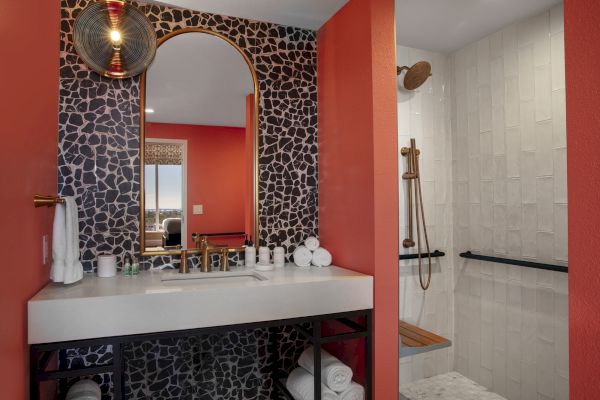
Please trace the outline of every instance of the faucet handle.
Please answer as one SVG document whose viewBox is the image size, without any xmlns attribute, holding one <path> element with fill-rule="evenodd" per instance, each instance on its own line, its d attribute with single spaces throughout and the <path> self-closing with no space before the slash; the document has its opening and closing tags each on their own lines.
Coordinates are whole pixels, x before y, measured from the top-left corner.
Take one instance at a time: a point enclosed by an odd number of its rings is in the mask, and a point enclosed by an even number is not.
<svg viewBox="0 0 600 400">
<path fill-rule="evenodd" d="M 188 254 L 187 250 L 182 250 L 180 254 L 180 258 L 179 273 L 188 273 L 190 272 L 188 262 Z"/>
</svg>

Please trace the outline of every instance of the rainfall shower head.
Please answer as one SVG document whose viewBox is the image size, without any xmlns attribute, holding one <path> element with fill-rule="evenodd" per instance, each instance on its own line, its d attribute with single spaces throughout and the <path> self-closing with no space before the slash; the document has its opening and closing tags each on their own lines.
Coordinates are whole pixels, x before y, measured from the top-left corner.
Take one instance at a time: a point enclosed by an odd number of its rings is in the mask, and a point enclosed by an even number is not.
<svg viewBox="0 0 600 400">
<path fill-rule="evenodd" d="M 420 61 L 415 64 L 411 67 L 405 66 L 401 67 L 397 67 L 397 74 L 400 75 L 406 69 L 406 73 L 404 77 L 404 85 L 405 89 L 410 90 L 414 90 L 421 86 L 428 78 L 431 74 L 431 63 L 424 61 Z"/>
</svg>

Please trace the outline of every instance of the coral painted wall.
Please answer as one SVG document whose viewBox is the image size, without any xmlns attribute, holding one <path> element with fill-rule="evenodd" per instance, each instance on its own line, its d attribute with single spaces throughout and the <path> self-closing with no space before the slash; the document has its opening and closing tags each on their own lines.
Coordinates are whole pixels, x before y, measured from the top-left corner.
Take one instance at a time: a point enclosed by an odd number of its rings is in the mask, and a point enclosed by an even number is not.
<svg viewBox="0 0 600 400">
<path fill-rule="evenodd" d="M 51 234 L 52 209 L 33 209 L 32 198 L 35 193 L 56 194 L 57 186 L 57 121 L 58 99 L 59 27 L 60 5 L 58 1 L 28 2 L 10 2 L 3 2 L 0 14 L 0 34 L 3 38 L 3 50 L 7 56 L 1 67 L 4 95 L 0 96 L 2 151 L 0 159 L 0 206 L 3 211 L 0 238 L 3 250 L 3 273 L 0 282 L 0 308 L 3 312 L 0 327 L 0 397 L 4 399 L 27 399 L 28 376 L 27 323 L 26 303 L 48 280 L 50 266 L 42 264 L 42 236 Z"/>
<path fill-rule="evenodd" d="M 191 233 L 243 232 L 245 225 L 245 133 L 245 128 L 205 126 L 177 124 L 146 123 L 146 138 L 177 139 L 187 140 L 187 218 L 188 246 L 192 247 Z M 193 215 L 192 209 L 194 204 L 203 204 L 204 210 L 203 215 Z"/>
<path fill-rule="evenodd" d="M 374 296 L 375 311 L 374 396 L 375 400 L 387 400 L 398 398 L 398 184 L 397 145 L 394 0 L 351 0 L 318 32 L 319 214 L 321 243 L 333 253 L 334 264 L 374 276 L 375 291 Z M 346 360 L 360 359 L 360 349 L 346 347 L 343 356 Z"/>
<path fill-rule="evenodd" d="M 600 62 L 600 26 L 597 19 L 600 14 L 600 3 L 596 0 L 566 0 L 564 5 L 566 66 L 568 187 L 569 209 L 569 254 L 570 398 L 574 400 L 598 399 L 600 391 L 600 375 L 597 370 L 600 360 L 600 295 L 600 268 L 596 251 L 600 246 L 600 154 L 600 77 L 598 66 Z"/>
</svg>

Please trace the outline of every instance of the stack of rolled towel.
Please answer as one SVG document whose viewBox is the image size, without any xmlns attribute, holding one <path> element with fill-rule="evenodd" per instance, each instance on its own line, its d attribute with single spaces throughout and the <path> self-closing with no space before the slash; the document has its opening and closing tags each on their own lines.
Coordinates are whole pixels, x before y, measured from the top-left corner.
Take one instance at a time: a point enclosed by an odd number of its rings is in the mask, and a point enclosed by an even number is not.
<svg viewBox="0 0 600 400">
<path fill-rule="evenodd" d="M 352 381 L 353 373 L 350 368 L 328 352 L 321 350 L 321 396 L 322 400 L 364 400 L 364 388 L 359 384 Z M 292 371 L 287 379 L 286 386 L 291 395 L 297 400 L 314 400 L 314 348 L 311 346 L 303 352 L 298 361 L 299 367 Z"/>
<path fill-rule="evenodd" d="M 305 240 L 303 245 L 297 247 L 293 254 L 294 261 L 297 266 L 306 267 L 311 265 L 318 267 L 326 267 L 332 264 L 332 259 L 331 253 L 322 247 L 320 247 L 320 242 L 316 237 L 312 236 Z"/>
</svg>

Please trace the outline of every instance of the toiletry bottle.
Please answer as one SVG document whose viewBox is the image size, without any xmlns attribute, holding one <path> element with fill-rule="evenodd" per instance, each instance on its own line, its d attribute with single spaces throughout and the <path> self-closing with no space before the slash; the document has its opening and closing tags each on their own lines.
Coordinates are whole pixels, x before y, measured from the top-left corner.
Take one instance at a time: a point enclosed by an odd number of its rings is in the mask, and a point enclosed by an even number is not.
<svg viewBox="0 0 600 400">
<path fill-rule="evenodd" d="M 139 264 L 138 260 L 134 257 L 133 256 L 131 267 L 131 275 L 133 275 L 134 276 L 139 274 Z"/>
<path fill-rule="evenodd" d="M 245 258 L 245 266 L 251 268 L 255 266 L 256 262 L 256 249 L 253 244 L 251 236 L 248 244 L 245 248 L 244 252 Z"/>
<path fill-rule="evenodd" d="M 126 276 L 131 276 L 132 272 L 131 265 L 130 256 L 128 255 L 127 254 L 124 258 L 124 262 L 122 270 L 123 270 L 123 274 Z"/>
<path fill-rule="evenodd" d="M 284 267 L 285 263 L 285 249 L 278 244 L 278 246 L 274 248 L 273 253 L 273 262 L 274 266 L 280 268 L 280 267 Z"/>
</svg>

